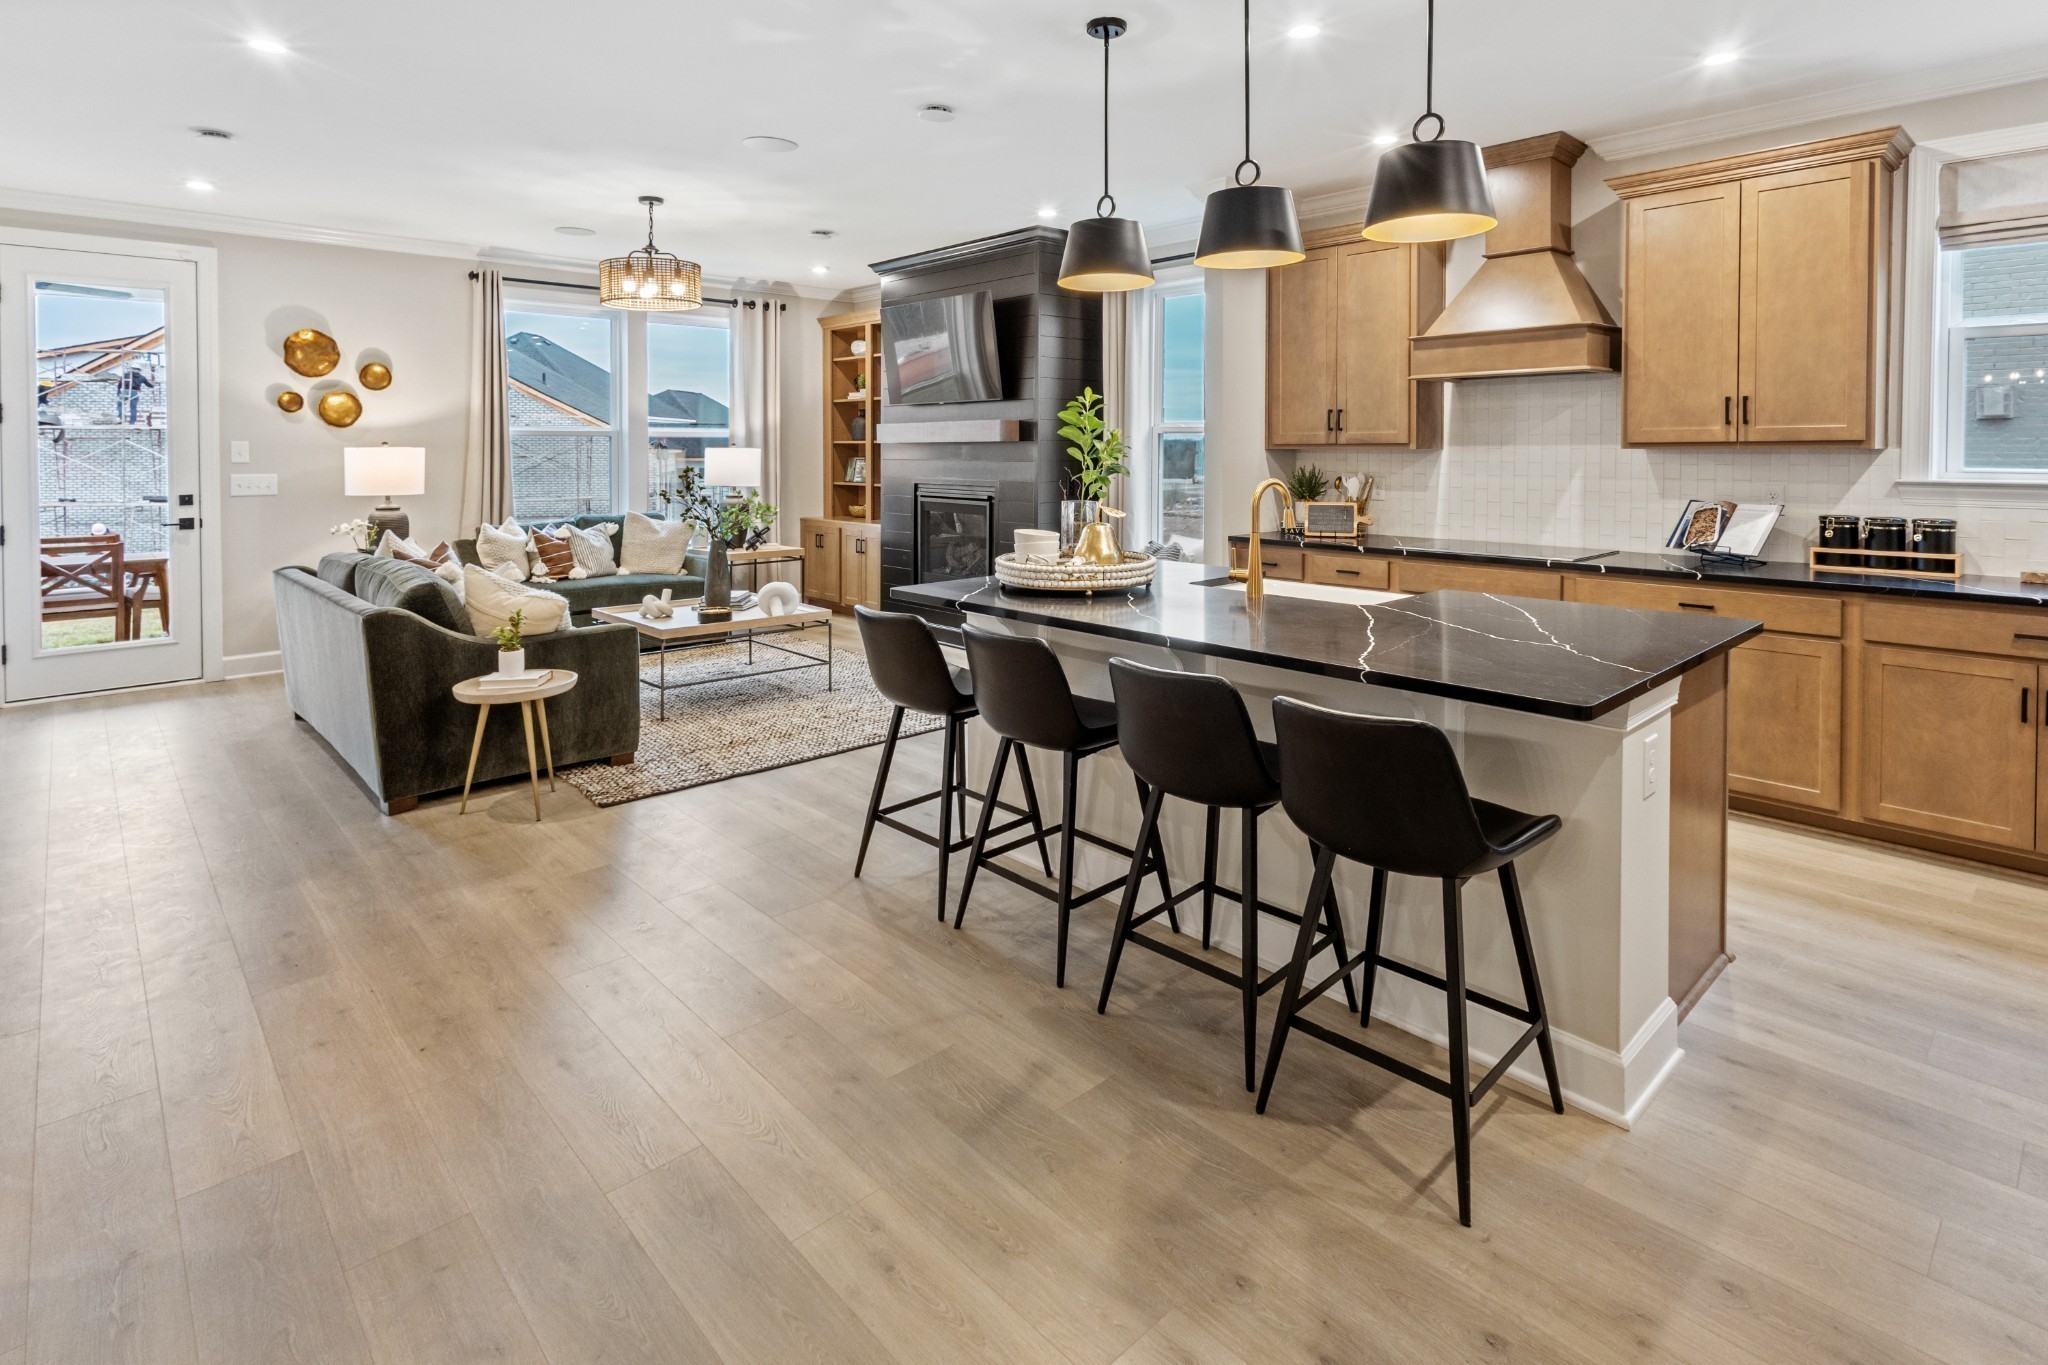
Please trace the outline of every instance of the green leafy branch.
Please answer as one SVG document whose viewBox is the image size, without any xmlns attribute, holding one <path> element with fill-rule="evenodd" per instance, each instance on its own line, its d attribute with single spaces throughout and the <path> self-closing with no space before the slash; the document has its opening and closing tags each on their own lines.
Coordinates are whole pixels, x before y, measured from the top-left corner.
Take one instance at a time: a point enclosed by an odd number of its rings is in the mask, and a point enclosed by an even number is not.
<svg viewBox="0 0 2048 1365">
<path fill-rule="evenodd" d="M 1120 430 L 1107 426 L 1102 413 L 1104 398 L 1090 387 L 1086 387 L 1060 411 L 1058 434 L 1069 443 L 1067 454 L 1080 465 L 1075 481 L 1084 500 L 1100 500 L 1106 497 L 1115 476 L 1127 472 L 1123 439 Z"/>
</svg>

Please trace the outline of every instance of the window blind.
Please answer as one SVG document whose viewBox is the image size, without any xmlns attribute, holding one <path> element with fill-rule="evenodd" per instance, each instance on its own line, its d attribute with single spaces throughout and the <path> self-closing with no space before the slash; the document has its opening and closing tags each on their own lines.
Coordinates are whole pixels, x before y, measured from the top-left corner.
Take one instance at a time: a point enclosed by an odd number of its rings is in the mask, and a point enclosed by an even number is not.
<svg viewBox="0 0 2048 1365">
<path fill-rule="evenodd" d="M 1947 163 L 1941 168 L 1939 234 L 1942 247 L 1953 248 L 1988 245 L 2048 237 L 2048 148 L 2026 152 Z"/>
</svg>

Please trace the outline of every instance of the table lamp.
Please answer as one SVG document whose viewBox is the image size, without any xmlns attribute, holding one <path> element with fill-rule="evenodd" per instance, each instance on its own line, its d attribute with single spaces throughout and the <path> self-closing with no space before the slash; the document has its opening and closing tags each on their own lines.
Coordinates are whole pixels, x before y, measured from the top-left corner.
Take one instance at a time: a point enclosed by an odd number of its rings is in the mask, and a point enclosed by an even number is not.
<svg viewBox="0 0 2048 1365">
<path fill-rule="evenodd" d="M 385 444 L 374 447 L 344 448 L 345 497 L 379 497 L 384 500 L 366 517 L 379 532 L 372 544 L 381 540 L 383 531 L 390 531 L 402 538 L 410 538 L 410 517 L 392 502 L 397 495 L 416 496 L 425 493 L 426 451 L 421 447 L 399 447 Z"/>
<path fill-rule="evenodd" d="M 761 487 L 763 473 L 763 450 L 756 448 L 712 447 L 705 450 L 705 483 L 710 487 L 732 489 Z"/>
</svg>

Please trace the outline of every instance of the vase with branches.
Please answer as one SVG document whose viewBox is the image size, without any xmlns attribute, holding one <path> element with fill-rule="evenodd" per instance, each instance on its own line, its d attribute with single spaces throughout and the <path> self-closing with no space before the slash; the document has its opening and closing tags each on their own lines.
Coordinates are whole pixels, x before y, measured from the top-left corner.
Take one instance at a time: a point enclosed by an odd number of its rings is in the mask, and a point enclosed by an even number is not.
<svg viewBox="0 0 2048 1365">
<path fill-rule="evenodd" d="M 1071 549 L 1079 539 L 1080 527 L 1096 517 L 1099 504 L 1108 496 L 1114 477 L 1127 472 L 1123 436 L 1119 429 L 1109 426 L 1104 415 L 1104 397 L 1089 386 L 1071 400 L 1058 414 L 1058 435 L 1068 443 L 1067 454 L 1076 466 L 1069 480 L 1078 497 L 1061 502 L 1061 549 Z"/>
<path fill-rule="evenodd" d="M 677 491 L 662 490 L 659 495 L 675 516 L 703 528 L 709 542 L 704 601 L 699 615 L 708 619 L 731 614 L 731 581 L 729 551 L 754 548 L 765 542 L 778 514 L 778 508 L 753 492 L 734 499 L 712 490 L 696 469 L 684 466 Z"/>
</svg>

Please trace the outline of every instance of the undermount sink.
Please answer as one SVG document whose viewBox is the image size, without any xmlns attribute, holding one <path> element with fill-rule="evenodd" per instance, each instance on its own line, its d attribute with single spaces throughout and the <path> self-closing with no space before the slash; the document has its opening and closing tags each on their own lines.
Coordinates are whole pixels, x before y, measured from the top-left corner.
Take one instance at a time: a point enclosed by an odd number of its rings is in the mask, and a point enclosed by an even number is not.
<svg viewBox="0 0 2048 1365">
<path fill-rule="evenodd" d="M 1346 587 L 1266 577 L 1262 581 L 1264 593 L 1270 596 L 1283 596 L 1334 602 L 1349 605 L 1374 605 L 1401 599 L 1409 594 Z M 1245 592 L 1245 582 L 1226 576 L 1198 581 L 1193 586 Z"/>
</svg>

